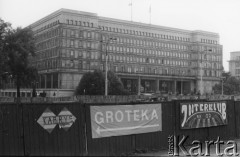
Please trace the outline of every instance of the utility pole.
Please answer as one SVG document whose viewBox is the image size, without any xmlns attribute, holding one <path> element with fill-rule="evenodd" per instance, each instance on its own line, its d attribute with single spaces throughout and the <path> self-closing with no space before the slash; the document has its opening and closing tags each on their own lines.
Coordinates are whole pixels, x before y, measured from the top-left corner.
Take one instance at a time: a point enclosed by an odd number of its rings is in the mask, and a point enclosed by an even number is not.
<svg viewBox="0 0 240 157">
<path fill-rule="evenodd" d="M 111 42 L 109 41 L 116 40 L 118 39 L 114 38 L 109 38 L 106 43 L 106 52 L 105 56 L 106 54 L 105 61 L 105 96 L 109 95 L 108 94 L 108 79 L 107 78 L 108 68 L 107 63 L 108 65 L 108 54 L 107 50 L 108 44 Z"/>
</svg>

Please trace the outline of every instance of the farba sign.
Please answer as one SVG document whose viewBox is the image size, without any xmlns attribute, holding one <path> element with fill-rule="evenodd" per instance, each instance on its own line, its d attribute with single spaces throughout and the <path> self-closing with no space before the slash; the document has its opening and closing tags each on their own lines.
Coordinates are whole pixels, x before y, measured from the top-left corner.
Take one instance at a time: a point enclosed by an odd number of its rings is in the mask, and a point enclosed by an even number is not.
<svg viewBox="0 0 240 157">
<path fill-rule="evenodd" d="M 161 104 L 142 104 L 140 105 L 125 105 L 103 106 L 90 106 L 91 118 L 92 138 L 97 138 L 115 136 L 144 133 L 151 132 L 162 131 L 162 113 Z"/>
<path fill-rule="evenodd" d="M 37 122 L 47 131 L 50 133 L 51 133 L 56 126 L 57 125 L 59 125 L 60 130 L 61 128 L 65 130 L 66 131 L 71 127 L 74 122 L 75 122 L 76 118 L 67 108 L 63 108 L 60 113 L 59 113 L 57 117 L 48 107 L 42 114 L 39 118 Z"/>
<path fill-rule="evenodd" d="M 226 125 L 227 123 L 227 107 L 226 102 L 195 102 L 191 103 L 180 103 L 180 112 L 181 128 L 184 129 L 199 128 L 217 126 L 222 125 Z"/>
</svg>

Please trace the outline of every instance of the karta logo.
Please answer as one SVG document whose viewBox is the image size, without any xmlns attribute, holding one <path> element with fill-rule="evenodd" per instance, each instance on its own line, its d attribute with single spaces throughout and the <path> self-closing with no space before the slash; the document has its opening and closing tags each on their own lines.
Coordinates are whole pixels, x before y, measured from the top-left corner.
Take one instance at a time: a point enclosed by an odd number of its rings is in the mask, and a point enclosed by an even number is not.
<svg viewBox="0 0 240 157">
<path fill-rule="evenodd" d="M 239 156 L 239 154 L 237 151 L 237 144 L 235 141 L 231 140 L 225 142 L 225 141 L 220 140 L 220 137 L 218 137 L 215 141 L 213 140 L 209 141 L 205 141 L 193 140 L 191 143 L 190 141 L 186 142 L 188 140 L 188 136 L 184 136 L 184 134 L 181 138 L 180 136 L 169 135 L 168 138 L 168 145 L 169 143 L 168 151 L 168 155 L 171 156 L 179 156 L 181 152 L 184 156 L 211 156 L 215 154 L 217 156 Z M 187 146 L 186 148 L 186 143 L 188 143 Z"/>
<path fill-rule="evenodd" d="M 180 104 L 181 110 L 181 128 L 186 129 L 195 128 L 208 127 L 222 125 L 226 125 L 227 123 L 226 103 L 224 102 L 201 102 L 199 103 L 182 103 Z"/>
</svg>

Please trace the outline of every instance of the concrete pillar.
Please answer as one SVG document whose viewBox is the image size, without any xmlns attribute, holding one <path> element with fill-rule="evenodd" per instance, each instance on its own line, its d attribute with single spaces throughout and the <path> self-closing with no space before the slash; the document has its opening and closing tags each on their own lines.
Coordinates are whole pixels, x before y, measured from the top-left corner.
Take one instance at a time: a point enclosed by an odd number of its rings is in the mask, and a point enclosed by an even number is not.
<svg viewBox="0 0 240 157">
<path fill-rule="evenodd" d="M 41 80 L 42 82 L 41 78 L 42 78 L 40 74 L 39 79 L 38 89 L 39 88 L 41 88 Z"/>
<path fill-rule="evenodd" d="M 45 76 L 45 85 L 44 83 L 45 87 L 44 85 L 45 90 L 47 87 L 47 74 L 43 75 Z"/>
<path fill-rule="evenodd" d="M 178 81 L 174 80 L 174 94 L 177 94 L 177 82 Z"/>
<path fill-rule="evenodd" d="M 139 75 L 138 80 L 138 95 L 140 95 L 141 91 L 141 79 Z"/>
<path fill-rule="evenodd" d="M 155 83 L 156 87 L 156 93 L 159 93 L 159 79 L 156 79 L 156 85 Z"/>
<path fill-rule="evenodd" d="M 61 89 L 61 73 L 58 73 L 58 89 Z"/>
<path fill-rule="evenodd" d="M 53 88 L 53 74 L 51 74 L 51 88 Z"/>
</svg>

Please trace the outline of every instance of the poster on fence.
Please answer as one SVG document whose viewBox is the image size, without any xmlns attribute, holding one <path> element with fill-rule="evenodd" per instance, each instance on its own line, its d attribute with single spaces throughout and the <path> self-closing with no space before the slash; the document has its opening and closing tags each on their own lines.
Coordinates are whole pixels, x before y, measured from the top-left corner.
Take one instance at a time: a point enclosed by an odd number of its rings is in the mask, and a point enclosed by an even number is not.
<svg viewBox="0 0 240 157">
<path fill-rule="evenodd" d="M 216 126 L 223 125 L 227 125 L 227 106 L 226 102 L 194 102 L 190 103 L 180 103 L 180 124 L 182 129 L 200 128 Z"/>
<path fill-rule="evenodd" d="M 91 120 L 92 138 L 98 138 L 114 136 L 118 136 L 134 134 L 146 133 L 151 132 L 162 131 L 162 111 L 161 104 L 143 104 L 139 105 L 130 105 L 96 106 L 91 106 L 90 108 Z"/>
</svg>

